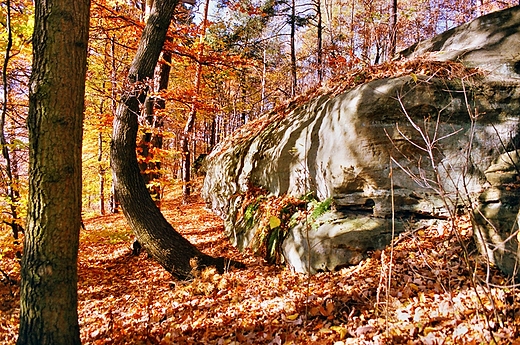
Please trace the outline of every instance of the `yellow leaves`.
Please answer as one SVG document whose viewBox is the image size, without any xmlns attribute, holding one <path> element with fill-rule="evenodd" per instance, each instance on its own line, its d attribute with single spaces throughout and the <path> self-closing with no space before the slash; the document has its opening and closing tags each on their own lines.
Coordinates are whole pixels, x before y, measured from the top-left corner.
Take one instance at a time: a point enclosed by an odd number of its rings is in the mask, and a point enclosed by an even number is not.
<svg viewBox="0 0 520 345">
<path fill-rule="evenodd" d="M 281 221 L 278 217 L 274 216 L 270 216 L 269 221 L 269 223 L 270 229 L 274 229 L 279 227 L 281 225 Z"/>
<path fill-rule="evenodd" d="M 438 330 L 436 327 L 427 326 L 423 328 L 423 334 L 426 336 L 433 332 L 434 332 Z"/>
<path fill-rule="evenodd" d="M 415 291 L 419 291 L 419 287 L 415 284 L 413 283 L 409 283 L 408 285 L 411 289 Z"/>
<path fill-rule="evenodd" d="M 331 326 L 330 329 L 338 333 L 340 338 L 341 339 L 345 339 L 348 333 L 348 331 L 346 327 L 342 326 Z"/>
<path fill-rule="evenodd" d="M 299 315 L 297 312 L 296 314 L 288 315 L 287 314 L 286 319 L 292 321 L 296 320 L 299 316 Z"/>
<path fill-rule="evenodd" d="M 168 345 L 176 343 L 171 332 L 168 332 L 161 340 L 159 344 L 162 345 Z"/>
</svg>

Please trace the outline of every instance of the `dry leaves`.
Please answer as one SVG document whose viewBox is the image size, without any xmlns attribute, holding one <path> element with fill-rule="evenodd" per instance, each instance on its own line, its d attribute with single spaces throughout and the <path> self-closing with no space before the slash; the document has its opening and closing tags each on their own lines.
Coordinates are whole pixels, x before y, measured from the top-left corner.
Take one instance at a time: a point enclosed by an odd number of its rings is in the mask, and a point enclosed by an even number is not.
<svg viewBox="0 0 520 345">
<path fill-rule="evenodd" d="M 378 251 L 358 265 L 310 277 L 292 272 L 281 267 L 267 265 L 260 259 L 236 251 L 224 238 L 221 220 L 206 211 L 202 202 L 196 198 L 191 206 L 181 206 L 180 195 L 174 195 L 163 204 L 164 212 L 177 230 L 209 254 L 228 257 L 248 263 L 247 269 L 228 272 L 221 275 L 210 269 L 198 273 L 192 282 L 177 281 L 144 254 L 138 257 L 130 256 L 129 244 L 132 237 L 121 215 L 112 215 L 86 220 L 86 230 L 82 232 L 79 265 L 79 314 L 83 344 L 336 344 L 508 344 L 519 340 L 520 306 L 515 288 L 493 287 L 507 283 L 498 272 L 475 259 L 472 253 L 465 259 L 464 251 L 451 229 L 440 226 L 405 234 L 394 242 L 394 248 Z M 11 286 L 1 277 L 0 344 L 14 344 L 16 337 L 18 318 L 18 286 Z M 4 251 L 0 269 L 19 280 L 13 251 Z M 471 252 L 472 247 L 470 226 L 466 220 L 460 218 L 457 230 Z M 489 284 L 484 283 L 489 273 Z"/>
<path fill-rule="evenodd" d="M 277 106 L 267 114 L 245 124 L 235 131 L 232 137 L 224 141 L 212 152 L 213 156 L 225 152 L 232 147 L 243 147 L 245 142 L 252 140 L 269 126 L 282 120 L 296 108 L 324 95 L 336 96 L 362 84 L 381 79 L 409 76 L 416 83 L 420 80 L 428 80 L 432 78 L 439 78 L 447 80 L 458 79 L 468 81 L 482 77 L 483 72 L 474 68 L 467 68 L 461 63 L 449 61 L 437 61 L 426 54 L 417 58 L 401 59 L 374 65 L 368 65 L 356 70 L 346 71 L 336 78 L 328 82 L 326 86 L 313 88 Z"/>
</svg>

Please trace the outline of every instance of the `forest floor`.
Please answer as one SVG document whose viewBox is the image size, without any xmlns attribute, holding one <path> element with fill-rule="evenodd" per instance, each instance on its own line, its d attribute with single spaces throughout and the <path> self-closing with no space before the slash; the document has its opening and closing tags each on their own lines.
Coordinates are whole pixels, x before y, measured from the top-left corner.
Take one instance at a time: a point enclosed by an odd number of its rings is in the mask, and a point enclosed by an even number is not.
<svg viewBox="0 0 520 345">
<path fill-rule="evenodd" d="M 194 280 L 187 282 L 177 281 L 144 253 L 137 257 L 131 256 L 130 243 L 133 237 L 121 213 L 85 219 L 86 230 L 82 231 L 79 255 L 79 318 L 82 344 L 336 344 L 520 344 L 520 293 L 495 270 L 480 262 L 474 250 L 469 222 L 460 218 L 454 231 L 438 226 L 402 235 L 394 241 L 393 248 L 374 252 L 358 265 L 312 276 L 294 273 L 290 269 L 266 264 L 263 260 L 248 253 L 239 253 L 224 237 L 222 220 L 206 210 L 200 196 L 194 195 L 190 205 L 182 205 L 179 192 L 171 194 L 163 204 L 163 213 L 177 230 L 206 253 L 217 256 L 225 256 L 245 263 L 248 268 L 219 274 L 211 270 L 202 271 Z M 19 319 L 19 265 L 15 257 L 15 247 L 5 245 L 7 235 L 0 234 L 0 297 L 0 344 L 15 344 Z M 463 247 L 470 251 L 467 256 Z"/>
</svg>

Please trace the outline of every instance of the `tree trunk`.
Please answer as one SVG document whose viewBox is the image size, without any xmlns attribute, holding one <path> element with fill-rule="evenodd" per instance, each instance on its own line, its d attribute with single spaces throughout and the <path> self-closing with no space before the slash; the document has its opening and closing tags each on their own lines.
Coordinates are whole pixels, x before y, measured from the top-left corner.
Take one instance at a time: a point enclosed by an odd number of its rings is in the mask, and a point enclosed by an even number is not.
<svg viewBox="0 0 520 345">
<path fill-rule="evenodd" d="M 391 15 L 390 19 L 391 19 L 389 30 L 390 28 L 390 40 L 389 55 L 388 57 L 390 61 L 396 54 L 397 38 L 397 28 L 398 4 L 397 0 L 393 0 L 392 3 L 391 11 Z"/>
<path fill-rule="evenodd" d="M 153 78 L 154 69 L 160 55 L 170 21 L 177 2 L 169 0 L 156 0 L 149 17 L 138 46 L 137 52 L 129 71 L 127 88 L 121 98 L 121 102 L 115 115 L 113 127 L 113 138 L 111 146 L 111 164 L 116 194 L 126 218 L 143 248 L 167 270 L 173 275 L 182 279 L 190 277 L 194 267 L 215 266 L 222 272 L 226 263 L 224 258 L 213 258 L 201 252 L 187 240 L 174 230 L 164 217 L 150 196 L 139 170 L 136 153 L 136 140 L 138 128 L 138 115 L 140 111 L 140 105 L 145 101 L 148 89 L 144 81 Z"/>
<path fill-rule="evenodd" d="M 183 161 L 182 165 L 183 189 L 183 202 L 188 203 L 189 196 L 191 193 L 191 161 L 190 140 L 197 114 L 197 99 L 200 93 L 200 88 L 202 76 L 202 59 L 204 52 L 205 37 L 206 33 L 209 6 L 210 0 L 205 0 L 204 15 L 202 25 L 202 34 L 200 37 L 200 47 L 197 56 L 197 66 L 194 85 L 195 94 L 188 118 L 183 132 L 182 141 L 182 155 Z"/>
<path fill-rule="evenodd" d="M 103 152 L 103 136 L 101 130 L 98 134 L 98 161 L 99 167 L 98 165 L 99 185 L 99 200 L 100 214 L 105 216 L 105 177 L 106 169 L 102 166 Z"/>
<path fill-rule="evenodd" d="M 213 149 L 217 142 L 217 130 L 216 126 L 217 122 L 216 116 L 214 116 L 211 121 L 210 134 L 209 141 L 209 145 L 208 152 L 209 152 Z"/>
<path fill-rule="evenodd" d="M 322 22 L 321 0 L 317 0 L 315 4 L 316 5 L 317 21 L 317 55 L 318 79 L 320 86 L 323 81 L 323 64 L 322 59 L 323 61 L 322 36 L 322 29 L 323 31 Z"/>
<path fill-rule="evenodd" d="M 191 193 L 191 154 L 189 146 L 190 141 L 189 134 L 184 131 L 182 135 L 181 144 L 182 163 L 181 166 L 181 173 L 183 184 L 183 191 L 182 195 L 184 204 L 189 204 L 189 197 Z"/>
<path fill-rule="evenodd" d="M 265 105 L 266 101 L 265 97 L 266 93 L 266 89 L 267 63 L 266 52 L 267 50 L 265 46 L 263 49 L 262 69 L 261 88 L 261 101 L 260 114 L 263 115 L 264 113 Z"/>
<path fill-rule="evenodd" d="M 83 117 L 90 0 L 40 0 L 35 2 L 35 27 L 32 41 L 34 56 L 30 83 L 28 124 L 30 152 L 29 161 L 29 202 L 27 228 L 22 259 L 20 324 L 18 344 L 23 345 L 33 344 L 66 345 L 80 344 L 77 308 L 77 257 L 81 219 L 81 197 L 82 123 Z"/>
<path fill-rule="evenodd" d="M 296 52 L 296 46 L 295 42 L 296 30 L 296 7 L 295 0 L 292 0 L 291 4 L 290 27 L 290 49 L 291 65 L 290 63 L 291 69 L 291 96 L 294 97 L 297 91 L 297 75 Z"/>
<path fill-rule="evenodd" d="M 163 145 L 163 138 L 162 129 L 164 122 L 162 116 L 155 115 L 155 109 L 165 109 L 165 100 L 158 97 L 147 97 L 144 108 L 144 124 L 148 130 L 143 135 L 139 147 L 140 170 L 150 194 L 156 205 L 160 208 L 162 195 L 162 189 L 159 180 L 160 176 L 161 162 L 155 160 L 154 149 L 162 149 Z M 171 67 L 171 52 L 163 52 L 162 57 L 163 63 L 156 67 L 155 74 L 154 91 L 159 92 L 168 88 L 169 78 Z M 146 0 L 145 13 L 146 19 L 150 15 L 154 1 L 152 0 Z"/>
<path fill-rule="evenodd" d="M 13 173 L 13 168 L 11 162 L 11 154 L 5 132 L 6 122 L 6 117 L 8 112 L 9 94 L 8 67 L 11 56 L 11 50 L 13 42 L 11 23 L 11 2 L 8 0 L 5 5 L 7 10 L 6 17 L 7 40 L 7 44 L 5 48 L 5 56 L 2 71 L 2 81 L 3 87 L 2 89 L 4 97 L 0 118 L 0 144 L 3 157 L 5 161 L 5 169 L 7 177 L 7 196 L 9 200 L 11 215 L 12 219 L 9 224 L 11 226 L 15 243 L 17 243 L 19 232 L 23 232 L 23 230 L 19 223 L 19 213 L 16 205 L 19 199 L 18 181 L 16 177 Z"/>
<path fill-rule="evenodd" d="M 154 149 L 162 149 L 163 145 L 163 138 L 162 129 L 164 122 L 162 116 L 155 115 L 155 109 L 165 109 L 166 104 L 164 99 L 157 97 L 147 97 L 144 108 L 145 116 L 145 124 L 149 130 L 142 136 L 140 144 L 140 169 L 151 196 L 158 207 L 160 207 L 162 195 L 162 189 L 158 180 L 161 176 L 160 172 L 161 166 L 161 162 L 154 159 Z M 155 91 L 159 92 L 168 88 L 169 78 L 171 67 L 171 53 L 167 52 L 163 52 L 162 57 L 165 63 L 161 63 L 156 73 L 157 85 Z"/>
</svg>

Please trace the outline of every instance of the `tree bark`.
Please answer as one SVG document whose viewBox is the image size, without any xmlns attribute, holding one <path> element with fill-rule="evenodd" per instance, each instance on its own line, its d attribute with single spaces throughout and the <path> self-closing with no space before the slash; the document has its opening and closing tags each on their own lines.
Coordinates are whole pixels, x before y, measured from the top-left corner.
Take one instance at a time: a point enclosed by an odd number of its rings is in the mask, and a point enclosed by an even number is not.
<svg viewBox="0 0 520 345">
<path fill-rule="evenodd" d="M 99 131 L 98 136 L 98 164 L 99 164 L 98 168 L 99 184 L 99 200 L 100 214 L 105 216 L 105 177 L 106 169 L 102 166 L 103 152 L 103 135 L 101 131 Z"/>
<path fill-rule="evenodd" d="M 296 46 L 295 42 L 296 30 L 296 5 L 295 0 L 292 0 L 291 3 L 290 27 L 290 46 L 291 68 L 291 97 L 295 97 L 297 90 L 297 74 L 296 51 Z"/>
<path fill-rule="evenodd" d="M 146 125 L 151 130 L 143 135 L 141 141 L 141 158 L 145 160 L 140 165 L 141 172 L 149 191 L 157 206 L 161 207 L 162 189 L 158 180 L 161 176 L 160 170 L 162 162 L 154 160 L 154 156 L 153 149 L 163 149 L 163 136 L 162 129 L 164 125 L 163 115 L 157 116 L 155 113 L 156 109 L 165 109 L 166 105 L 165 100 L 159 97 L 147 97 L 145 104 L 145 117 Z M 162 56 L 163 61 L 157 69 L 155 77 L 157 81 L 155 91 L 159 92 L 168 89 L 169 78 L 171 67 L 171 53 L 163 51 Z"/>
<path fill-rule="evenodd" d="M 156 205 L 160 208 L 162 195 L 162 189 L 159 180 L 160 176 L 161 162 L 154 159 L 154 149 L 162 149 L 163 145 L 163 139 L 162 128 L 164 125 L 163 117 L 155 114 L 155 109 L 165 109 L 165 100 L 159 97 L 154 97 L 148 96 L 145 101 L 144 110 L 144 124 L 147 128 L 141 139 L 139 146 L 139 166 L 145 182 L 150 194 Z M 156 67 L 155 74 L 154 91 L 159 92 L 167 89 L 168 87 L 171 65 L 171 52 L 163 52 L 162 57 L 163 63 Z M 148 17 L 153 6 L 153 0 L 147 0 L 145 11 L 145 16 Z"/>
<path fill-rule="evenodd" d="M 111 67 L 111 81 L 110 79 L 111 87 L 111 102 L 112 114 L 115 114 L 117 110 L 117 78 L 116 55 L 116 49 L 115 40 L 114 36 L 110 38 L 111 43 L 110 47 Z M 118 201 L 115 192 L 115 188 L 113 180 L 110 190 L 110 197 L 109 202 L 110 212 L 114 214 L 120 211 L 119 199 Z"/>
<path fill-rule="evenodd" d="M 317 0 L 315 3 L 317 16 L 317 59 L 318 79 L 320 86 L 323 81 L 323 51 L 322 47 L 323 43 L 322 36 L 323 26 L 322 21 L 321 0 Z"/>
<path fill-rule="evenodd" d="M 390 22 L 390 43 L 388 60 L 390 60 L 394 57 L 396 53 L 397 39 L 397 30 L 398 2 L 397 0 L 393 0 L 392 2 Z"/>
<path fill-rule="evenodd" d="M 141 104 L 145 101 L 148 90 L 145 81 L 153 77 L 154 69 L 162 49 L 173 12 L 178 1 L 164 0 L 155 0 L 150 14 L 138 46 L 137 52 L 129 71 L 127 86 L 115 115 L 113 126 L 113 138 L 111 146 L 111 164 L 116 194 L 126 218 L 143 248 L 168 271 L 177 278 L 184 279 L 190 277 L 194 267 L 215 266 L 222 272 L 226 265 L 225 258 L 214 258 L 203 253 L 184 238 L 169 224 L 153 201 L 149 194 L 139 169 L 136 153 L 136 140 L 138 128 L 138 116 Z"/>
<path fill-rule="evenodd" d="M 30 152 L 29 161 L 29 198 L 28 217 L 21 274 L 21 288 L 20 329 L 17 344 L 24 345 L 32 344 L 67 345 L 80 344 L 77 308 L 77 257 L 81 219 L 81 193 L 82 125 L 83 117 L 90 0 L 37 0 L 35 4 L 35 25 L 33 37 L 33 65 L 30 83 L 28 124 Z"/>
<path fill-rule="evenodd" d="M 197 99 L 200 95 L 200 88 L 202 76 L 202 58 L 204 54 L 204 49 L 208 16 L 209 6 L 210 0 L 205 0 L 204 13 L 202 25 L 202 33 L 200 37 L 200 45 L 197 57 L 197 66 L 194 85 L 194 89 L 195 91 L 190 111 L 183 133 L 181 142 L 182 158 L 183 158 L 182 165 L 183 195 L 183 202 L 187 204 L 189 201 L 188 199 L 191 193 L 191 161 L 190 138 L 194 127 L 197 114 Z M 193 152 L 194 160 L 195 158 L 195 152 Z"/>
<path fill-rule="evenodd" d="M 24 231 L 19 223 L 19 213 L 16 205 L 20 197 L 18 188 L 19 182 L 17 178 L 13 172 L 14 168 L 11 163 L 11 154 L 6 137 L 5 129 L 6 125 L 6 117 L 8 112 L 9 94 L 8 67 L 11 56 L 11 52 L 13 41 L 11 23 L 11 2 L 8 0 L 5 5 L 7 10 L 6 17 L 7 40 L 7 44 L 5 48 L 5 55 L 2 70 L 2 88 L 4 99 L 0 115 L 0 144 L 3 157 L 5 161 L 5 169 L 7 177 L 7 196 L 9 200 L 11 214 L 12 220 L 8 223 L 11 226 L 15 243 L 18 243 L 18 237 L 19 233 Z"/>
</svg>

